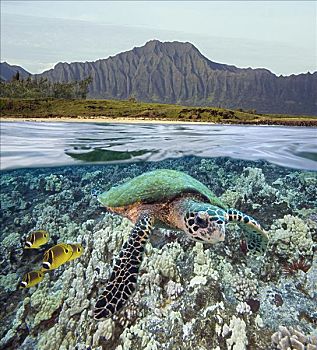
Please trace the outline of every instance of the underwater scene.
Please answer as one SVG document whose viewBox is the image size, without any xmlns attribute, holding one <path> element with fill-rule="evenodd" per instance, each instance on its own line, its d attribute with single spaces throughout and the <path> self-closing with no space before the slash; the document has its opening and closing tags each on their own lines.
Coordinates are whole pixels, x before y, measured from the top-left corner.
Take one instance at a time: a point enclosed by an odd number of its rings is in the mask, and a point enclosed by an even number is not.
<svg viewBox="0 0 317 350">
<path fill-rule="evenodd" d="M 110 125 L 73 123 L 72 131 L 66 132 L 68 125 L 43 123 L 2 123 L 1 200 L 0 349 L 79 350 L 177 349 L 222 350 L 317 349 L 317 185 L 316 128 L 301 128 L 212 126 Z"/>
</svg>

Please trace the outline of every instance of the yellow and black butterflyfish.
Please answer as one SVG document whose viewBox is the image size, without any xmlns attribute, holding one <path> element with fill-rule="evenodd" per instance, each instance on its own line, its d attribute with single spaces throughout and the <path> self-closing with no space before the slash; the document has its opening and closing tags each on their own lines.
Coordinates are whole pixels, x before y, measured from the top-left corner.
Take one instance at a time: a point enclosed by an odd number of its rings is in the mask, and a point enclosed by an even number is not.
<svg viewBox="0 0 317 350">
<path fill-rule="evenodd" d="M 19 285 L 22 288 L 28 288 L 32 287 L 36 285 L 42 281 L 44 277 L 44 272 L 40 271 L 36 270 L 38 271 L 32 271 L 25 274 L 24 275 Z"/>
<path fill-rule="evenodd" d="M 46 271 L 55 269 L 57 268 L 68 261 L 71 257 L 73 253 L 73 250 L 71 245 L 69 244 L 61 243 L 54 246 L 49 249 L 44 253 L 44 257 L 42 265 L 42 271 Z"/>
<path fill-rule="evenodd" d="M 73 251 L 72 255 L 69 260 L 69 261 L 73 260 L 79 257 L 83 254 L 84 249 L 82 245 L 78 243 L 74 244 L 68 244 L 72 247 Z"/>
<path fill-rule="evenodd" d="M 25 247 L 23 248 L 28 249 L 37 249 L 41 246 L 47 243 L 49 239 L 49 234 L 47 231 L 43 230 L 37 230 L 32 232 L 31 232 L 26 239 Z"/>
</svg>

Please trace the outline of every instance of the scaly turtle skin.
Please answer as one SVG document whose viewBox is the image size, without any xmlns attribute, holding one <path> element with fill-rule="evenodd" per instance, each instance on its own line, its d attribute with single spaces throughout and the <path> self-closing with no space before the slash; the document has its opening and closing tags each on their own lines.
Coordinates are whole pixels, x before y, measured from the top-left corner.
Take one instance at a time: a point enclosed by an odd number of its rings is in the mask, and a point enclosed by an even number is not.
<svg viewBox="0 0 317 350">
<path fill-rule="evenodd" d="M 191 240 L 209 243 L 223 242 L 225 238 L 225 224 L 233 221 L 244 229 L 248 249 L 256 253 L 263 253 L 267 247 L 268 236 L 255 219 L 235 209 L 228 208 L 204 185 L 187 174 L 173 170 L 162 169 L 145 173 L 104 193 L 98 196 L 99 202 L 110 211 L 121 215 L 131 220 L 135 225 L 114 263 L 113 270 L 105 290 L 96 303 L 94 313 L 96 319 L 107 318 L 121 310 L 135 290 L 139 269 L 142 259 L 145 244 L 154 226 L 184 231 Z"/>
</svg>

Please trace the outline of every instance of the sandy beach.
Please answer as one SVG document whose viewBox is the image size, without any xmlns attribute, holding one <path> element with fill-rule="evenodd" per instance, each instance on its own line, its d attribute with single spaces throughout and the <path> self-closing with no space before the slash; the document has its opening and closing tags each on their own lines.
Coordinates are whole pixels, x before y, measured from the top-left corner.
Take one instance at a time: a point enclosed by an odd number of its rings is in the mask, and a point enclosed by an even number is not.
<svg viewBox="0 0 317 350">
<path fill-rule="evenodd" d="M 87 122 L 92 123 L 105 123 L 140 124 L 160 124 L 201 125 L 214 125 L 218 124 L 225 125 L 239 125 L 244 126 L 248 125 L 261 126 L 288 126 L 311 127 L 317 127 L 317 120 L 301 121 L 284 120 L 274 121 L 264 122 L 266 121 L 252 122 L 228 123 L 218 122 L 218 123 L 203 121 L 168 120 L 160 119 L 138 118 L 121 118 L 101 117 L 103 116 L 97 117 L 45 117 L 5 117 L 1 116 L 0 122 L 66 122 L 83 123 Z"/>
<path fill-rule="evenodd" d="M 42 117 L 37 118 L 33 117 L 34 118 L 18 117 L 1 117 L 0 121 L 3 122 L 85 122 L 108 123 L 133 123 L 137 124 L 138 123 L 161 124 L 203 124 L 212 125 L 217 124 L 212 122 L 192 121 L 181 121 L 163 120 L 143 118 L 119 118 L 97 117 L 75 117 L 77 118 L 64 117 L 56 118 L 58 117 L 40 118 Z"/>
</svg>

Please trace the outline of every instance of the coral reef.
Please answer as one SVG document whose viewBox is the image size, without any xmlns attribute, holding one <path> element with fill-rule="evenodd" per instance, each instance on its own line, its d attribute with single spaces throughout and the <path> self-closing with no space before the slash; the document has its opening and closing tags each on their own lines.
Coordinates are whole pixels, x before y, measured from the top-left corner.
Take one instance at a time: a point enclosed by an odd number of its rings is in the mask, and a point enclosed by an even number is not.
<svg viewBox="0 0 317 350">
<path fill-rule="evenodd" d="M 240 271 L 241 272 L 237 275 L 233 276 L 231 280 L 231 287 L 236 298 L 241 301 L 245 301 L 251 298 L 256 297 L 258 284 L 253 273 L 249 269 L 245 269 L 244 272 Z"/>
<path fill-rule="evenodd" d="M 276 217 L 276 213 L 272 209 L 272 203 L 279 213 L 287 212 L 289 206 L 287 200 L 277 188 L 267 183 L 265 176 L 261 168 L 251 167 L 244 167 L 240 176 L 236 177 L 235 181 L 230 184 L 228 189 L 221 196 L 222 200 L 231 207 L 238 207 L 247 212 L 252 212 L 256 211 L 258 215 L 264 212 L 263 208 L 268 207 L 265 215 L 272 214 L 272 217 Z"/>
<path fill-rule="evenodd" d="M 316 197 L 313 193 L 316 183 L 315 173 L 279 168 L 263 162 L 255 163 L 229 159 L 203 159 L 191 157 L 154 163 L 140 163 L 40 169 L 25 169 L 6 172 L 1 175 L 1 207 L 2 219 L 0 241 L 1 264 L 0 287 L 0 348 L 11 349 L 71 350 L 185 349 L 217 350 L 268 349 L 311 349 L 315 346 L 317 270 L 316 254 L 317 228 Z M 250 213 L 270 229 L 270 244 L 265 257 L 250 257 L 241 244 L 242 231 L 235 225 L 228 225 L 225 242 L 213 245 L 190 241 L 179 232 L 155 232 L 160 238 L 146 244 L 137 290 L 127 307 L 110 320 L 94 321 L 92 311 L 98 295 L 103 291 L 110 275 L 113 258 L 117 255 L 133 226 L 129 220 L 104 211 L 90 194 L 93 188 L 107 189 L 137 175 L 156 168 L 170 168 L 187 172 L 208 186 L 229 205 Z M 16 289 L 19 279 L 25 272 L 39 267 L 45 248 L 26 252 L 22 247 L 23 238 L 32 229 L 46 229 L 51 235 L 50 245 L 59 242 L 79 242 L 86 248 L 81 257 L 47 274 L 41 283 L 27 290 Z M 299 260 L 308 265 L 304 269 L 295 269 Z M 287 263 L 295 272 L 283 273 Z"/>
<path fill-rule="evenodd" d="M 18 276 L 14 271 L 13 273 L 9 273 L 5 275 L 0 275 L 0 288 L 4 289 L 5 292 L 14 291 L 15 291 L 17 287 Z"/>
<path fill-rule="evenodd" d="M 278 256 L 285 259 L 290 262 L 303 258 L 311 258 L 313 254 L 313 246 L 314 246 L 311 232 L 317 229 L 317 224 L 310 220 L 305 221 L 301 218 L 290 215 L 285 215 L 284 218 L 276 220 L 273 224 L 270 232 L 271 250 Z"/>
<path fill-rule="evenodd" d="M 231 334 L 230 338 L 226 340 L 227 345 L 228 349 L 237 350 L 245 350 L 247 345 L 248 345 L 248 340 L 246 332 L 246 323 L 241 319 L 234 316 L 233 316 L 231 320 L 228 328 L 231 333 Z"/>
<path fill-rule="evenodd" d="M 45 181 L 44 185 L 45 191 L 53 193 L 62 191 L 63 186 L 63 181 L 62 183 L 63 177 L 62 175 L 58 176 L 55 174 L 50 174 L 50 175 L 45 177 L 44 179 Z"/>
<path fill-rule="evenodd" d="M 292 327 L 286 328 L 288 327 L 280 326 L 278 331 L 272 335 L 271 340 L 272 338 L 272 344 L 274 347 L 274 349 L 285 350 L 315 350 L 317 347 L 317 335 L 306 335 Z"/>
</svg>

